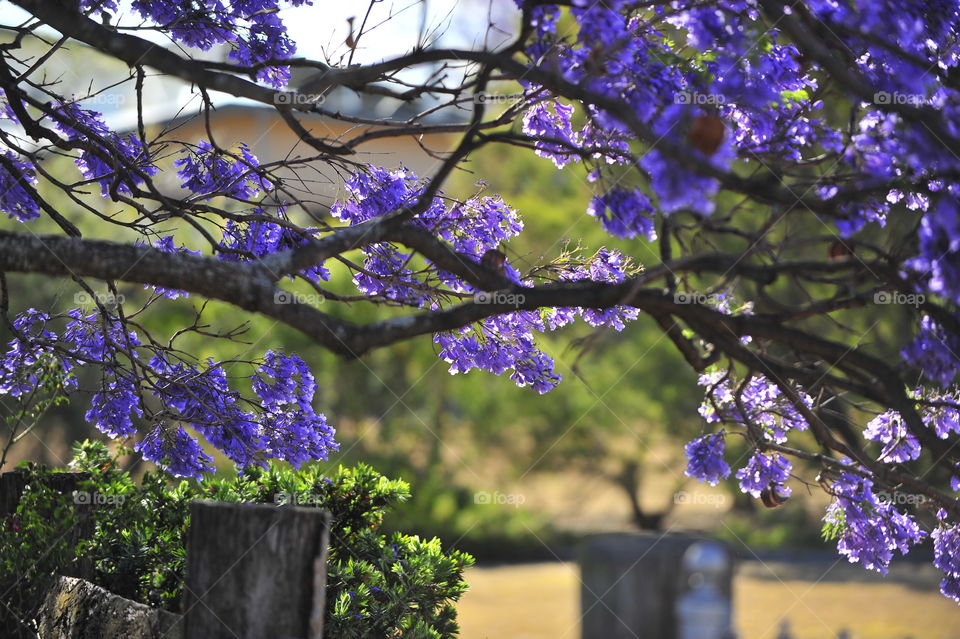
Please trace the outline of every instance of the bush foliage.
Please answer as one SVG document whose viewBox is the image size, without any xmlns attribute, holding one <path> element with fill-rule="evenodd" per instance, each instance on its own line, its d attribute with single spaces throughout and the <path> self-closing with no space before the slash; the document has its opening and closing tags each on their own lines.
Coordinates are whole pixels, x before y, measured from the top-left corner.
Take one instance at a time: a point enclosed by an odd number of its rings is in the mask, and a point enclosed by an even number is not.
<svg viewBox="0 0 960 639">
<path fill-rule="evenodd" d="M 216 478 L 200 483 L 184 480 L 172 484 L 164 473 L 146 472 L 138 484 L 127 470 L 122 470 L 103 442 L 86 441 L 75 447 L 71 470 L 83 473 L 75 491 L 67 494 L 53 487 L 51 479 L 58 472 L 32 463 L 20 467 L 28 482 L 16 512 L 8 516 L 0 542 L 0 583 L 8 593 L 1 623 L 26 635 L 42 596 L 58 574 L 81 576 L 127 599 L 179 612 L 182 596 L 190 502 L 197 499 L 319 507 L 332 513 L 332 526 L 328 562 L 326 628 L 329 635 L 343 638 L 384 637 L 439 638 L 458 635 L 454 602 L 466 591 L 463 570 L 473 564 L 472 556 L 456 550 L 445 551 L 439 539 L 425 539 L 399 532 L 385 533 L 380 530 L 384 515 L 410 497 L 408 483 L 386 478 L 363 463 L 324 475 L 311 468 L 295 470 L 279 465 L 250 470 L 233 478 Z"/>
</svg>

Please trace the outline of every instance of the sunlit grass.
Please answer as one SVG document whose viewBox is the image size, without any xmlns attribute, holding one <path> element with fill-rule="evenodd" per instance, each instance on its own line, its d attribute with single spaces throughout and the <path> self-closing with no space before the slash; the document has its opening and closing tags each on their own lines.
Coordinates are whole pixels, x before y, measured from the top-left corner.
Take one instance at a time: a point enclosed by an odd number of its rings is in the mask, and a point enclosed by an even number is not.
<svg viewBox="0 0 960 639">
<path fill-rule="evenodd" d="M 792 639 L 821 639 L 837 637 L 845 629 L 849 639 L 955 639 L 960 638 L 960 607 L 933 591 L 916 589 L 896 583 L 820 582 L 768 579 L 743 576 L 735 580 L 735 616 L 739 639 L 775 639 L 784 621 L 788 622 Z M 571 562 L 471 569 L 466 575 L 471 588 L 458 607 L 463 639 L 478 639 L 506 637 L 517 639 L 579 639 L 579 576 L 577 566 Z"/>
</svg>

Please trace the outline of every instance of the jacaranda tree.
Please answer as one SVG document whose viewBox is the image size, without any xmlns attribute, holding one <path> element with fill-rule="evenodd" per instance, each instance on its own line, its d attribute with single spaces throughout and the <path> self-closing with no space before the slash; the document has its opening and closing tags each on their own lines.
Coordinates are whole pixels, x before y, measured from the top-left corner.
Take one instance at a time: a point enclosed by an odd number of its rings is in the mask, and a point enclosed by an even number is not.
<svg viewBox="0 0 960 639">
<path fill-rule="evenodd" d="M 960 601 L 960 395 L 954 384 L 960 361 L 960 4 L 946 0 L 725 0 L 518 2 L 514 35 L 502 45 L 455 50 L 423 45 L 373 64 L 352 64 L 364 25 L 344 43 L 352 55 L 324 61 L 300 58 L 283 25 L 283 7 L 310 0 L 11 0 L 33 18 L 1 27 L 11 35 L 0 51 L 4 125 L 0 130 L 0 208 L 11 220 L 0 234 L 3 310 L 14 337 L 0 365 L 0 393 L 22 399 L 52 389 L 90 393 L 87 420 L 111 437 L 134 439 L 139 454 L 178 475 L 199 476 L 213 468 L 194 433 L 244 468 L 274 458 L 299 464 L 335 450 L 334 431 L 312 403 L 315 386 L 308 364 L 291 352 L 264 352 L 245 376 L 227 375 L 224 361 L 198 361 L 178 348 L 172 335 L 152 335 L 139 318 L 182 296 L 220 301 L 299 329 L 320 345 L 350 359 L 406 339 L 429 335 L 452 374 L 480 369 L 545 394 L 561 383 L 551 360 L 537 347 L 537 335 L 578 321 L 618 330 L 642 315 L 652 316 L 701 378 L 707 434 L 687 444 L 688 474 L 712 484 L 734 472 L 742 490 L 774 506 L 789 498 L 788 478 L 818 485 L 834 497 L 823 521 L 848 560 L 884 573 L 894 556 L 931 537 L 945 595 Z M 48 54 L 25 56 L 20 47 L 33 35 L 48 43 L 48 53 L 78 42 L 126 64 L 136 95 L 159 74 L 192 85 L 210 111 L 224 95 L 270 106 L 315 154 L 262 165 L 248 148 L 148 136 L 143 125 L 117 132 L 43 73 Z M 583 212 L 635 250 L 631 256 L 598 246 L 512 262 L 508 242 L 524 230 L 522 214 L 493 193 L 458 201 L 443 194 L 444 182 L 480 148 L 491 145 L 523 146 L 565 172 L 584 172 L 596 193 Z M 432 175 L 357 163 L 352 156 L 380 139 L 452 133 L 457 138 Z M 74 280 L 95 303 L 88 309 L 9 312 L 8 279 L 26 273 Z M 343 89 L 417 103 L 430 96 L 429 109 L 410 119 L 373 118 L 324 108 L 322 95 Z M 321 163 L 340 178 L 346 196 L 319 208 L 303 182 L 293 185 L 282 171 Z M 151 297 L 135 307 L 106 301 L 92 288 L 119 282 L 146 284 Z M 325 138 L 302 124 L 306 113 L 360 125 L 355 134 Z M 334 262 L 352 270 L 354 291 L 335 291 L 327 284 Z M 755 453 L 730 467 L 724 441 L 743 436 Z M 352 308 L 383 305 L 388 318 L 368 323 L 351 321 Z M 286 85 L 292 70 L 313 72 L 309 95 Z M 869 333 L 876 324 L 898 327 L 895 344 L 878 343 Z M 327 302 L 323 307 L 288 293 L 290 286 L 309 286 Z M 77 388 L 78 370 L 100 370 L 96 388 Z M 41 235 L 32 230 L 43 216 L 61 232 Z M 814 479 L 794 471 L 791 459 L 820 470 Z M 160 178 L 173 171 L 182 188 L 161 188 Z M 442 110 L 462 115 L 439 124 L 431 116 Z M 182 330 L 203 331 L 200 319 Z"/>
</svg>

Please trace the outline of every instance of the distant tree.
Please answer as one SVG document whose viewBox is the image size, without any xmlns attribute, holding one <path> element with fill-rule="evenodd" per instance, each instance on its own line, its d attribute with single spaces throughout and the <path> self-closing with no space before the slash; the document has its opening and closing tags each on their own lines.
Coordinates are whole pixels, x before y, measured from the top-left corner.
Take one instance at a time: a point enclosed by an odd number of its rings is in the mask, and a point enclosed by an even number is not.
<svg viewBox="0 0 960 639">
<path fill-rule="evenodd" d="M 687 445 L 688 475 L 713 483 L 733 472 L 724 456 L 726 436 L 745 437 L 753 452 L 736 472 L 741 489 L 773 507 L 789 497 L 790 457 L 819 466 L 818 484 L 835 497 L 825 516 L 825 532 L 848 558 L 883 573 L 894 555 L 931 536 L 944 594 L 960 601 L 960 447 L 956 375 L 960 361 L 960 174 L 959 7 L 948 2 L 725 0 L 718 2 L 520 2 L 516 35 L 502 45 L 453 50 L 420 44 L 404 55 L 353 65 L 353 51 L 372 37 L 364 20 L 348 36 L 342 56 L 323 61 L 297 58 L 276 0 L 208 1 L 134 0 L 131 19 L 113 0 L 12 0 L 33 18 L 2 28 L 13 35 L 0 53 L 5 125 L 0 131 L 0 207 L 14 223 L 0 234 L 3 310 L 8 310 L 7 278 L 16 272 L 73 278 L 91 304 L 65 313 L 34 309 L 7 319 L 15 337 L 0 367 L 1 392 L 25 400 L 46 388 L 53 370 L 71 391 L 79 368 L 100 367 L 87 419 L 113 438 L 137 437 L 140 454 L 179 475 L 200 475 L 212 468 L 193 431 L 241 466 L 322 458 L 336 447 L 333 430 L 313 406 L 314 380 L 306 363 L 291 352 L 269 351 L 257 362 L 198 361 L 177 347 L 176 335 L 154 335 L 145 318 L 170 300 L 188 295 L 224 302 L 292 326 L 335 353 L 351 359 L 410 338 L 429 335 L 452 373 L 483 369 L 545 394 L 560 382 L 536 335 L 577 321 L 618 330 L 642 314 L 653 318 L 701 378 L 705 423 L 724 425 Z M 316 156 L 262 165 L 247 147 L 224 149 L 213 138 L 195 143 L 108 129 L 97 112 L 58 92 L 57 80 L 43 73 L 49 56 L 23 57 L 20 46 L 33 36 L 47 39 L 50 54 L 76 41 L 125 63 L 138 96 L 157 73 L 190 83 L 213 110 L 217 93 L 272 106 Z M 602 246 L 555 254 L 520 270 L 506 254 L 507 242 L 524 230 L 520 213 L 494 194 L 455 201 L 442 194 L 443 183 L 479 149 L 498 144 L 525 147 L 569 172 L 583 167 L 596 192 L 585 211 L 613 236 L 634 240 L 630 256 Z M 440 132 L 459 136 L 432 176 L 356 163 L 352 156 L 375 140 Z M 325 109 L 321 96 L 338 87 L 407 101 L 434 98 L 423 114 L 400 121 Z M 297 171 L 316 164 L 341 177 L 346 195 L 319 208 Z M 328 139 L 302 125 L 308 112 L 359 125 L 356 134 Z M 129 305 L 118 297 L 115 282 L 145 283 L 154 293 L 146 303 Z M 361 324 L 352 310 L 368 303 L 396 309 L 389 318 Z M 314 69 L 308 91 L 284 90 L 291 69 Z M 334 267 L 352 272 L 352 291 L 327 285 Z M 436 124 L 427 115 L 444 109 L 468 114 L 461 123 Z M 170 172 L 183 184 L 179 193 L 158 186 Z M 60 190 L 72 204 L 53 206 L 43 193 Z M 56 155 L 72 158 L 80 174 L 48 161 Z M 230 49 L 225 62 L 203 54 L 217 44 Z M 205 334 L 202 311 L 182 331 Z M 148 31 L 176 44 L 169 50 L 144 37 Z"/>
</svg>

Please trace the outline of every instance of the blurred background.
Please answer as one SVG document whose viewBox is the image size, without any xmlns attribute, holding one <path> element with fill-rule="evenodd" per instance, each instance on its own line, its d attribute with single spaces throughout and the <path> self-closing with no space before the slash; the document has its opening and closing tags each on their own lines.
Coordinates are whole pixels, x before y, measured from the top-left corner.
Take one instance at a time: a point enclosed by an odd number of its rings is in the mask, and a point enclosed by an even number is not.
<svg viewBox="0 0 960 639">
<path fill-rule="evenodd" d="M 960 614 L 955 604 L 939 596 L 929 548 L 920 547 L 882 579 L 846 562 L 818 535 L 826 497 L 817 487 L 794 482 L 792 498 L 781 508 L 767 509 L 739 492 L 734 479 L 711 488 L 684 477 L 683 444 L 702 432 L 696 376 L 650 318 L 642 317 L 619 333 L 579 324 L 541 338 L 565 381 L 546 396 L 485 373 L 451 376 L 430 338 L 419 338 L 352 361 L 340 360 L 292 330 L 261 317 L 243 317 L 225 304 L 209 303 L 202 316 L 213 330 L 245 329 L 239 341 L 215 340 L 187 334 L 178 345 L 201 359 L 244 360 L 278 347 L 297 353 L 311 365 L 318 383 L 317 406 L 337 429 L 341 449 L 329 465 L 368 462 L 384 474 L 410 481 L 414 498 L 386 523 L 390 527 L 429 536 L 476 555 L 479 565 L 467 575 L 472 587 L 459 608 L 465 637 L 579 637 L 579 579 L 575 561 L 577 544 L 587 535 L 613 531 L 702 531 L 730 543 L 740 558 L 735 585 L 735 618 L 740 637 L 960 638 Z M 620 248 L 640 262 L 659 260 L 654 246 L 641 240 L 622 242 L 606 234 L 585 212 L 592 190 L 581 171 L 558 171 L 551 162 L 522 149 L 490 146 L 469 159 L 444 187 L 447 196 L 464 199 L 480 191 L 500 195 L 523 215 L 527 231 L 504 248 L 512 264 L 522 271 L 580 244 L 590 253 L 602 246 Z M 211 114 L 211 129 L 222 147 L 246 142 L 263 163 L 307 154 L 271 109 L 215 98 L 219 108 Z M 63 466 L 71 442 L 100 435 L 83 420 L 89 398 L 81 396 L 45 416 L 44 423 L 12 449 L 5 472 L 23 458 Z M 148 83 L 143 117 L 149 133 L 195 142 L 207 136 L 197 97 L 179 83 L 152 77 Z M 487 3 L 413 3 L 397 22 L 376 32 L 378 45 L 393 46 L 405 29 L 463 46 L 482 43 L 464 20 Z M 59 74 L 63 95 L 88 96 L 91 76 L 99 89 L 128 74 L 98 53 L 71 44 L 50 60 L 51 77 Z M 439 163 L 424 149 L 446 150 L 456 139 L 397 139 L 370 148 L 360 160 L 393 168 L 403 165 L 426 177 Z M 78 306 L 73 282 L 11 275 L 11 314 L 31 307 L 64 310 Z M 337 59 L 350 11 L 331 2 L 330 33 L 308 35 L 303 19 L 290 19 L 304 55 Z M 136 101 L 129 82 L 80 101 L 118 129 L 136 126 Z M 429 107 L 365 99 L 343 90 L 326 96 L 325 108 L 373 117 L 400 116 Z M 200 300 L 167 301 L 148 310 L 140 321 L 165 338 L 192 321 Z M 343 193 L 339 177 L 317 166 L 290 178 L 315 194 L 320 213 Z M 364 305 L 330 304 L 326 311 L 361 323 L 396 312 Z M 91 237 L 98 237 L 98 226 L 61 199 L 61 211 Z M 309 123 L 333 137 L 347 132 L 347 125 L 317 117 Z M 351 290 L 350 274 L 340 265 L 332 266 L 332 289 Z M 202 249 L 199 239 L 173 225 L 167 230 L 188 248 Z M 874 334 L 896 352 L 898 327 L 891 323 Z M 510 35 L 509 24 L 499 11 L 486 14 L 501 39 Z M 141 286 L 118 285 L 129 303 L 147 299 Z M 732 438 L 727 456 L 732 465 L 748 451 Z M 361 41 L 358 56 L 381 56 L 392 51 L 366 49 Z M 72 171 L 69 158 L 50 158 L 59 170 Z M 797 473 L 811 481 L 817 473 L 798 464 Z M 166 187 L 179 188 L 175 172 Z M 105 214 L 116 206 L 101 201 Z"/>
</svg>

